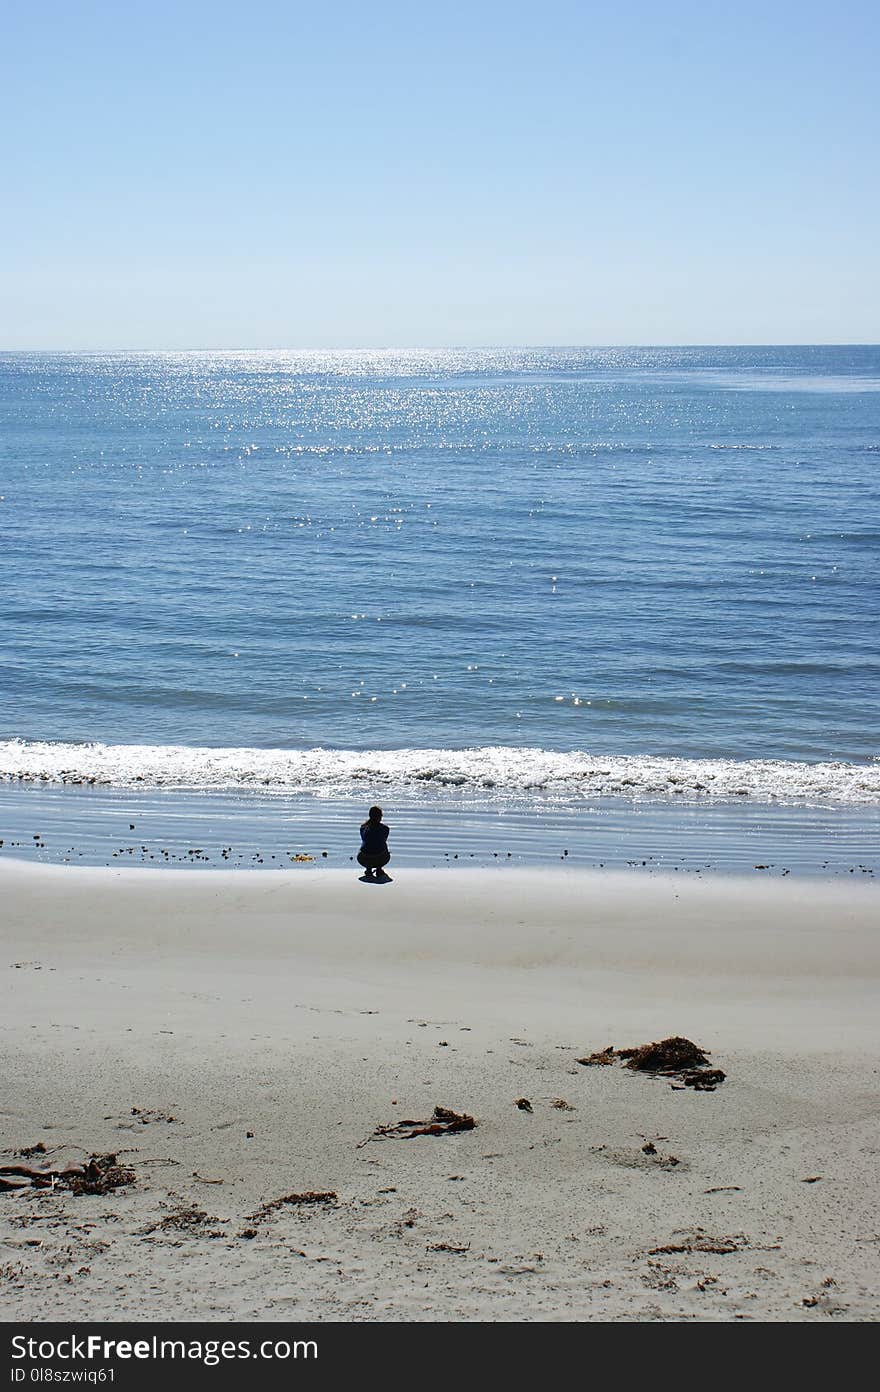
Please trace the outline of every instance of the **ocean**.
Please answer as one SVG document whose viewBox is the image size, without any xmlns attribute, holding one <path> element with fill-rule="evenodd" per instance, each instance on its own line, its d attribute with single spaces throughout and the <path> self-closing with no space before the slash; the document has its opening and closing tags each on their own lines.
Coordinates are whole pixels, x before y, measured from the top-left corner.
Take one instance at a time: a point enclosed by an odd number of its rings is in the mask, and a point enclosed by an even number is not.
<svg viewBox="0 0 880 1392">
<path fill-rule="evenodd" d="M 124 839 L 86 832 L 133 807 L 183 816 L 189 844 L 203 809 L 225 807 L 253 861 L 281 814 L 333 842 L 334 819 L 376 799 L 404 811 L 420 855 L 445 854 L 426 827 L 480 825 L 461 855 L 508 855 L 489 848 L 500 826 L 561 825 L 550 841 L 524 831 L 516 855 L 569 853 L 603 813 L 622 829 L 603 860 L 705 858 L 699 829 L 726 817 L 749 865 L 755 850 L 743 827 L 789 827 L 775 848 L 797 866 L 876 861 L 880 787 L 878 560 L 880 549 L 880 348 L 860 346 L 303 352 L 0 354 L 0 472 L 3 606 L 0 615 L 0 802 L 6 841 L 46 839 L 32 819 L 90 859 L 122 851 Z M 644 834 L 645 819 L 666 828 L 659 842 Z M 815 845 L 803 827 L 825 828 Z"/>
</svg>

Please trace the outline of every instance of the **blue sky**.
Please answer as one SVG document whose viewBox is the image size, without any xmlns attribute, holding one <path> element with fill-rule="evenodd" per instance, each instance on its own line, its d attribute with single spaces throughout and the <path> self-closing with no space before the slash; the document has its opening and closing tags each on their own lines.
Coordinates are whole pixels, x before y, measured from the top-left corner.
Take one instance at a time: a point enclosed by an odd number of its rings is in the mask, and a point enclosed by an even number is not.
<svg viewBox="0 0 880 1392">
<path fill-rule="evenodd" d="M 182 348 L 878 341 L 878 72 L 880 9 L 875 3 L 647 3 L 395 3 L 150 3 L 37 3 L 6 7 L 0 63 L 3 166 L 0 229 L 0 348 Z"/>
</svg>

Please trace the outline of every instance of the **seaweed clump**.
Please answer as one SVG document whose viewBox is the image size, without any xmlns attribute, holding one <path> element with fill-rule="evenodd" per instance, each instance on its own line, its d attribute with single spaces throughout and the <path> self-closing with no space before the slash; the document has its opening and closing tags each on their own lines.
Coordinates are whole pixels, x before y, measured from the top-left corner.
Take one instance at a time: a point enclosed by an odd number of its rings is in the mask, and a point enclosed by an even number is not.
<svg viewBox="0 0 880 1392">
<path fill-rule="evenodd" d="M 709 1060 L 704 1051 L 685 1037 L 675 1036 L 659 1041 L 617 1051 L 618 1057 L 625 1061 L 625 1067 L 634 1070 L 665 1075 L 677 1074 L 694 1069 L 709 1067 Z"/>
<path fill-rule="evenodd" d="M 76 1172 L 68 1173 L 65 1177 L 66 1183 L 74 1194 L 100 1195 L 134 1182 L 136 1176 L 132 1170 L 120 1165 L 115 1154 L 107 1154 L 100 1156 L 93 1156 L 84 1164 L 82 1174 Z"/>
<path fill-rule="evenodd" d="M 613 1045 L 576 1060 L 583 1066 L 609 1066 L 619 1059 L 628 1069 L 662 1077 L 680 1079 L 680 1086 L 691 1087 L 698 1091 L 711 1091 L 727 1077 L 722 1070 L 712 1068 L 707 1053 L 690 1040 L 680 1036 L 673 1036 L 662 1040 L 623 1049 L 615 1049 Z"/>
<path fill-rule="evenodd" d="M 16 1164 L 0 1166 L 0 1191 L 19 1190 L 24 1188 L 45 1189 L 65 1188 L 77 1195 L 100 1195 L 134 1182 L 136 1177 L 132 1170 L 120 1165 L 115 1154 L 92 1155 L 84 1164 L 67 1166 L 63 1168 L 41 1169 L 26 1165 Z"/>
<path fill-rule="evenodd" d="M 424 1120 L 405 1119 L 392 1124 L 377 1126 L 365 1142 L 358 1143 L 362 1147 L 367 1141 L 386 1137 L 411 1138 L 419 1136 L 440 1136 L 474 1129 L 477 1123 L 474 1117 L 465 1113 L 459 1114 L 452 1110 L 436 1105 L 430 1119 Z"/>
</svg>

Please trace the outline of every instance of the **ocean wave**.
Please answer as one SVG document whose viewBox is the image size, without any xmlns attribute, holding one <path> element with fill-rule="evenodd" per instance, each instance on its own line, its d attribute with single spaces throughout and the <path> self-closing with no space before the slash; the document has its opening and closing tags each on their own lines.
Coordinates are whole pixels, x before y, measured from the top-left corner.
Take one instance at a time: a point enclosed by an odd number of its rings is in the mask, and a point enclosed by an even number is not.
<svg viewBox="0 0 880 1392">
<path fill-rule="evenodd" d="M 551 797 L 570 799 L 601 797 L 782 801 L 816 800 L 849 804 L 880 804 L 880 763 L 704 759 L 652 756 L 608 756 L 504 746 L 457 749 L 401 749 L 370 752 L 317 748 L 298 750 L 141 745 L 83 744 L 0 740 L 0 781 L 127 789 L 163 789 L 183 791 L 256 791 L 269 794 L 335 796 L 375 795 L 381 790 L 405 794 L 451 791 L 491 798 Z"/>
</svg>

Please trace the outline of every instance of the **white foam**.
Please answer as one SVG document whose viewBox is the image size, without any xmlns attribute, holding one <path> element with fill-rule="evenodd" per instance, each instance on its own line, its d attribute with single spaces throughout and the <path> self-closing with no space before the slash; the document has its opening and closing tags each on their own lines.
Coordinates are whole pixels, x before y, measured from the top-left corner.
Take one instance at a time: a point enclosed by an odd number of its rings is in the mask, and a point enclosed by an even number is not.
<svg viewBox="0 0 880 1392">
<path fill-rule="evenodd" d="M 130 788 L 233 791 L 344 796 L 387 789 L 405 792 L 453 789 L 494 798 L 521 796 L 732 799 L 834 802 L 848 804 L 880 804 L 880 763 L 699 759 L 639 756 L 605 756 L 502 746 L 455 749 L 403 749 L 369 752 L 318 748 L 298 750 L 141 745 L 81 744 L 0 740 L 0 781 Z"/>
</svg>

